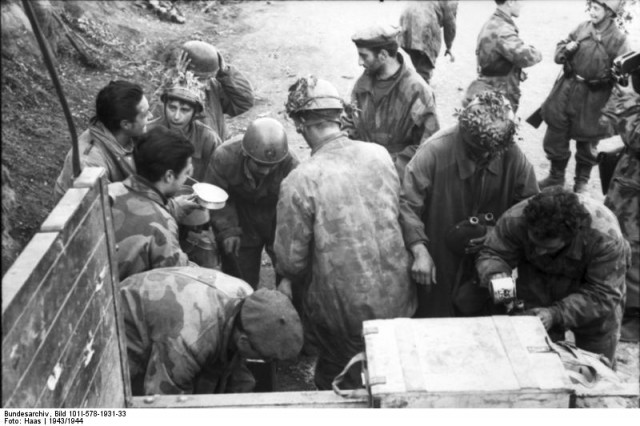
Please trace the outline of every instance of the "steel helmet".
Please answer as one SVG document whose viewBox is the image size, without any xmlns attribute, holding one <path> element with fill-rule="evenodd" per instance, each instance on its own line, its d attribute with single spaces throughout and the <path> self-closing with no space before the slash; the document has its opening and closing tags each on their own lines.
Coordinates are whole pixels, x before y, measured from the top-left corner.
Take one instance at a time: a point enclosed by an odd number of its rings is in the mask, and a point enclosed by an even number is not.
<svg viewBox="0 0 640 426">
<path fill-rule="evenodd" d="M 289 95 L 286 105 L 286 110 L 289 116 L 301 111 L 312 110 L 331 109 L 342 110 L 344 104 L 336 88 L 329 82 L 325 80 L 316 78 L 314 75 L 307 78 L 301 78 L 289 88 Z"/>
<path fill-rule="evenodd" d="M 595 2 L 605 6 L 609 9 L 615 14 L 617 15 L 621 10 L 621 6 L 623 5 L 624 1 L 625 0 L 594 0 Z"/>
<path fill-rule="evenodd" d="M 203 86 L 193 74 L 191 71 L 186 71 L 182 68 L 177 67 L 168 71 L 165 75 L 163 83 L 159 89 L 161 102 L 165 103 L 170 99 L 177 99 L 194 105 L 197 114 L 204 110 L 205 100 L 205 95 Z"/>
<path fill-rule="evenodd" d="M 195 113 L 201 113 L 204 109 L 204 92 L 201 90 L 192 89 L 182 86 L 175 86 L 164 90 L 161 96 L 161 101 L 164 103 L 171 99 L 175 99 L 189 103 L 194 105 Z"/>
<path fill-rule="evenodd" d="M 258 118 L 251 123 L 246 131 L 242 140 L 242 149 L 245 154 L 258 163 L 270 165 L 279 163 L 288 156 L 288 148 L 287 135 L 283 126 L 276 120 L 272 118 Z"/>
<path fill-rule="evenodd" d="M 202 77 L 215 76 L 220 67 L 217 49 L 212 45 L 202 41 L 193 40 L 186 42 L 182 45 L 183 50 L 187 52 L 190 62 L 188 69 L 194 72 L 197 77 Z"/>
</svg>

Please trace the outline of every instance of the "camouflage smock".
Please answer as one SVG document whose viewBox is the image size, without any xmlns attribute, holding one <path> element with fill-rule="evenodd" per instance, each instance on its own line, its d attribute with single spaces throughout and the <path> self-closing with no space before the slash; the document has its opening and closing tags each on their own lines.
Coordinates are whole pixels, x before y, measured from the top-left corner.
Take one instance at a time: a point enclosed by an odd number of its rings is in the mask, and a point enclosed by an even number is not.
<svg viewBox="0 0 640 426">
<path fill-rule="evenodd" d="M 636 308 L 640 307 L 640 200 L 640 95 L 634 93 L 620 98 L 611 96 L 611 100 L 617 103 L 614 108 L 618 116 L 617 123 L 617 130 L 622 138 L 626 148 L 617 165 L 612 177 L 607 195 L 604 202 L 617 216 L 623 234 L 629 242 L 631 247 L 631 264 L 626 277 L 627 293 L 626 308 Z"/>
<path fill-rule="evenodd" d="M 405 167 L 421 142 L 439 130 L 439 124 L 436 112 L 435 96 L 431 88 L 413 69 L 408 67 L 403 56 L 399 52 L 398 57 L 401 62 L 401 67 L 393 81 L 377 100 L 374 95 L 377 91 L 374 86 L 379 85 L 375 78 L 365 72 L 357 81 L 351 95 L 351 100 L 354 110 L 343 117 L 343 126 L 351 139 L 375 143 L 384 146 L 391 155 L 401 179 Z"/>
<path fill-rule="evenodd" d="M 479 169 L 466 153 L 465 143 L 457 125 L 439 133 L 423 144 L 406 168 L 400 205 L 400 215 L 405 241 L 408 247 L 421 242 L 425 244 L 436 265 L 436 284 L 427 295 L 420 300 L 420 315 L 430 317 L 453 317 L 452 295 L 456 288 L 457 278 L 464 256 L 456 254 L 445 244 L 445 237 L 450 229 L 458 223 L 470 217 L 492 213 L 496 219 L 511 206 L 537 193 L 538 188 L 533 167 L 519 147 L 514 145 L 500 157 L 494 160 L 484 169 Z"/>
<path fill-rule="evenodd" d="M 189 127 L 188 132 L 182 132 L 185 137 L 189 140 L 194 147 L 195 151 L 192 157 L 193 172 L 191 177 L 197 181 L 210 183 L 210 179 L 213 172 L 213 154 L 216 148 L 222 144 L 222 140 L 215 131 L 208 126 L 198 121 L 193 121 Z M 166 117 L 162 116 L 148 123 L 147 127 L 147 131 L 159 126 L 170 128 L 168 123 Z"/>
<path fill-rule="evenodd" d="M 213 158 L 213 172 L 209 182 L 224 189 L 230 195 L 224 209 L 211 211 L 212 223 L 217 236 L 221 240 L 234 236 L 242 236 L 242 245 L 250 247 L 261 246 L 266 241 L 272 241 L 275 233 L 276 207 L 282 181 L 298 164 L 296 156 L 290 151 L 286 159 L 281 162 L 258 184 L 246 166 L 246 157 L 242 150 L 242 135 L 238 135 L 222 144 L 215 152 Z"/>
<path fill-rule="evenodd" d="M 78 140 L 80 167 L 101 167 L 105 169 L 107 182 L 119 182 L 135 173 L 135 165 L 133 161 L 133 142 L 124 147 L 119 144 L 113 135 L 102 123 L 98 122 L 81 134 Z M 54 202 L 58 201 L 73 184 L 72 150 L 69 150 L 65 158 L 63 167 L 55 183 L 54 192 Z"/>
<path fill-rule="evenodd" d="M 167 209 L 167 200 L 147 181 L 138 175 L 134 175 L 121 182 L 109 184 L 109 196 L 113 199 L 112 212 L 117 248 L 117 255 L 119 278 L 122 280 L 134 274 L 152 269 L 173 266 L 188 266 L 189 262 L 186 254 L 181 250 L 178 240 L 178 226 L 174 218 Z"/>
<path fill-rule="evenodd" d="M 248 79 L 233 66 L 227 66 L 223 71 L 222 67 L 215 78 L 208 79 L 205 88 L 205 107 L 202 122 L 217 132 L 220 137 L 224 142 L 229 136 L 227 133 L 224 116 L 226 114 L 232 117 L 242 114 L 252 108 L 254 104 L 254 95 L 252 86 Z"/>
<path fill-rule="evenodd" d="M 238 356 L 229 351 L 233 322 L 241 307 L 240 302 L 253 292 L 249 285 L 238 279 L 214 270 L 204 268 L 179 267 L 158 269 L 134 275 L 121 283 L 120 295 L 126 333 L 128 361 L 133 395 L 244 392 L 251 392 L 255 383 Z"/>
<path fill-rule="evenodd" d="M 525 44 L 519 36 L 519 31 L 513 19 L 501 10 L 496 10 L 482 28 L 477 38 L 476 57 L 479 77 L 470 85 L 467 90 L 465 103 L 469 101 L 477 94 L 486 90 L 501 90 L 511 102 L 513 107 L 517 110 L 521 93 L 519 86 L 521 81 L 522 69 L 539 63 L 542 59 L 542 53 L 533 46 Z"/>
<path fill-rule="evenodd" d="M 400 37 L 401 45 L 405 50 L 410 49 L 424 52 L 434 66 L 441 48 L 442 40 L 441 28 L 443 29 L 445 45 L 449 51 L 456 36 L 456 17 L 458 5 L 458 1 L 422 1 L 420 2 L 410 2 L 403 11 L 400 18 L 400 25 L 402 29 Z"/>
<path fill-rule="evenodd" d="M 541 110 L 542 116 L 549 127 L 557 129 L 566 129 L 568 136 L 572 139 L 583 141 L 592 141 L 611 136 L 599 122 L 602 110 L 610 96 L 612 89 L 610 70 L 616 57 L 629 51 L 629 46 L 625 35 L 610 18 L 607 23 L 598 31 L 590 21 L 583 22 L 563 40 L 557 44 L 554 60 L 559 64 L 568 63 L 567 71 L 555 83 Z M 579 42 L 579 49 L 571 55 L 567 55 L 566 46 L 571 41 Z M 579 79 L 602 82 L 589 85 Z"/>
<path fill-rule="evenodd" d="M 511 273 L 514 268 L 518 268 L 516 291 L 518 297 L 524 301 L 526 310 L 533 307 L 549 307 L 557 321 L 556 327 L 573 330 L 582 334 L 607 332 L 619 326 L 622 315 L 621 305 L 625 302 L 625 276 L 629 259 L 629 247 L 622 234 L 617 220 L 611 211 L 602 204 L 587 196 L 577 195 L 591 217 L 591 223 L 583 225 L 569 245 L 554 256 L 537 254 L 528 236 L 524 210 L 529 201 L 525 200 L 505 212 L 489 235 L 475 263 L 481 279 L 485 283 L 494 273 Z"/>
<path fill-rule="evenodd" d="M 400 184 L 389 154 L 381 146 L 348 139 L 345 133 L 339 132 L 323 141 L 321 145 L 312 151 L 310 159 L 303 162 L 283 181 L 278 203 L 276 236 L 274 246 L 277 272 L 297 282 L 306 281 L 302 313 L 316 338 L 320 356 L 337 360 L 343 365 L 362 348 L 362 322 L 366 320 L 412 316 L 416 307 L 415 288 L 409 277 L 409 254 L 405 247 L 398 219 Z"/>
</svg>

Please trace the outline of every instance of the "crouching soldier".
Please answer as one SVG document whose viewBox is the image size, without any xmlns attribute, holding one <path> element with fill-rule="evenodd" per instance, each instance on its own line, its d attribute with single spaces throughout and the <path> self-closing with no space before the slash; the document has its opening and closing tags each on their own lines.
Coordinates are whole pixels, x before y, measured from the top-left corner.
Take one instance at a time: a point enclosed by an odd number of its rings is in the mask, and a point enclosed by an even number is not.
<svg viewBox="0 0 640 426">
<path fill-rule="evenodd" d="M 121 296 L 127 340 L 127 351 L 133 395 L 252 392 L 255 382 L 243 359 L 285 359 L 295 357 L 302 347 L 302 329 L 299 317 L 288 298 L 275 290 L 262 289 L 255 292 L 243 281 L 211 269 L 187 267 L 161 269 L 133 275 L 122 283 Z"/>
<path fill-rule="evenodd" d="M 625 277 L 630 257 L 630 250 L 613 213 L 602 204 L 588 197 L 579 196 L 559 187 L 546 189 L 541 193 L 512 207 L 498 221 L 495 228 L 489 234 L 475 264 L 481 279 L 486 285 L 490 280 L 511 275 L 513 269 L 517 267 L 516 295 L 524 302 L 525 314 L 538 316 L 553 340 L 562 340 L 565 330 L 573 330 L 578 348 L 605 355 L 613 362 L 619 336 L 625 292 Z"/>
</svg>

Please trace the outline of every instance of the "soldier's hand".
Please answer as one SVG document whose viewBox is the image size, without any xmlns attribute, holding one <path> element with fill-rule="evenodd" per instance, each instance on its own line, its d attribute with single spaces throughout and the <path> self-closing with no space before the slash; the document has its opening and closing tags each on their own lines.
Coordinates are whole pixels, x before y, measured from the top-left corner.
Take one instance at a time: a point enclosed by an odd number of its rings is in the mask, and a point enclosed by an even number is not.
<svg viewBox="0 0 640 426">
<path fill-rule="evenodd" d="M 195 194 L 187 194 L 174 197 L 173 198 L 179 210 L 180 216 L 181 217 L 187 216 L 189 214 L 194 210 L 199 209 L 204 209 L 201 205 L 197 203 Z"/>
<path fill-rule="evenodd" d="M 223 243 L 223 247 L 226 254 L 231 255 L 238 256 L 240 247 L 241 240 L 241 236 L 231 236 L 224 239 Z"/>
<path fill-rule="evenodd" d="M 186 72 L 191 62 L 191 60 L 189 56 L 187 51 L 183 50 L 182 50 L 176 64 L 176 68 L 180 71 L 182 72 Z"/>
<path fill-rule="evenodd" d="M 226 74 L 228 71 L 228 66 L 225 61 L 222 55 L 221 55 L 219 51 L 217 54 L 218 56 L 218 60 L 219 68 L 216 77 L 220 75 L 221 74 Z"/>
<path fill-rule="evenodd" d="M 553 326 L 553 316 L 550 310 L 546 308 L 532 308 L 524 312 L 524 315 L 536 316 L 540 319 L 544 326 L 547 331 Z"/>
<path fill-rule="evenodd" d="M 426 247 L 421 242 L 411 247 L 411 250 L 414 256 L 414 260 L 411 269 L 412 278 L 419 284 L 428 286 L 436 284 L 436 271 L 435 264 Z"/>
<path fill-rule="evenodd" d="M 292 291 L 292 281 L 289 279 L 285 277 L 286 278 L 282 278 L 277 288 L 277 290 L 285 295 L 286 295 L 291 301 L 293 296 Z"/>
<path fill-rule="evenodd" d="M 567 43 L 565 47 L 565 50 L 570 53 L 572 53 L 576 51 L 578 49 L 579 45 L 580 44 L 575 41 L 570 41 L 572 42 Z"/>
<path fill-rule="evenodd" d="M 480 237 L 471 239 L 467 244 L 465 248 L 465 254 L 475 254 L 479 252 L 483 246 L 486 239 L 490 232 L 494 226 L 486 226 L 486 231 L 484 235 Z"/>
<path fill-rule="evenodd" d="M 444 57 L 449 56 L 450 58 L 450 62 L 455 62 L 455 58 L 451 51 L 448 48 L 445 52 Z"/>
</svg>

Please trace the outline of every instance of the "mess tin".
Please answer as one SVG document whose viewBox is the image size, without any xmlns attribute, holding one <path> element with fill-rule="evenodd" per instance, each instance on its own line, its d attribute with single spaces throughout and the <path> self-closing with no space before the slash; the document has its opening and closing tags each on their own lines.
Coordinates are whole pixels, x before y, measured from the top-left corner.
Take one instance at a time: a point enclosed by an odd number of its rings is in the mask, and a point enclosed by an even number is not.
<svg viewBox="0 0 640 426">
<path fill-rule="evenodd" d="M 208 210 L 204 209 L 194 209 L 191 213 L 179 219 L 178 222 L 180 225 L 193 226 L 200 226 L 205 224 L 209 222 L 210 216 Z M 175 196 L 186 195 L 190 195 L 194 193 L 192 186 L 184 185 L 176 192 Z"/>
<path fill-rule="evenodd" d="M 198 203 L 199 204 L 207 209 L 215 210 L 224 208 L 228 195 L 224 190 L 214 185 L 205 183 L 197 183 L 192 186 Z"/>
</svg>

